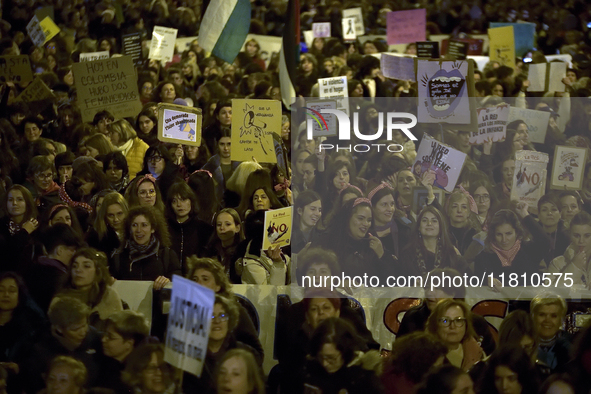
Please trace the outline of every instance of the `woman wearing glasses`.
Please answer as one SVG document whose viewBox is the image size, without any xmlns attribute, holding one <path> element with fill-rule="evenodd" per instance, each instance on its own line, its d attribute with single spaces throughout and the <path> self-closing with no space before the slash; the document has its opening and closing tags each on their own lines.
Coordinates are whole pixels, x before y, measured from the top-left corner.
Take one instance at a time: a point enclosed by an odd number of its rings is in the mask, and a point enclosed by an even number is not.
<svg viewBox="0 0 591 394">
<path fill-rule="evenodd" d="M 156 181 L 156 183 L 162 194 L 163 198 L 166 198 L 169 187 L 175 182 L 182 179 L 179 172 L 179 166 L 175 164 L 172 157 L 167 148 L 164 144 L 158 144 L 148 148 L 145 154 L 143 168 L 137 175 L 151 175 Z"/>
<path fill-rule="evenodd" d="M 485 354 L 476 339 L 476 335 L 474 330 L 470 316 L 470 310 L 467 304 L 462 301 L 453 299 L 444 299 L 437 304 L 429 317 L 426 327 L 426 331 L 436 336 L 447 346 L 448 350 L 446 357 L 449 363 L 466 371 L 470 370 L 473 366 L 484 358 Z"/>
<path fill-rule="evenodd" d="M 483 230 L 487 230 L 488 226 L 487 219 L 489 210 L 496 202 L 494 195 L 492 186 L 488 180 L 484 179 L 480 179 L 476 181 L 470 182 L 469 192 L 475 201 L 478 212 L 476 216 Z"/>
<path fill-rule="evenodd" d="M 140 346 L 131 352 L 127 358 L 125 368 L 121 375 L 123 382 L 127 384 L 135 393 L 163 394 L 165 392 L 174 392 L 173 381 L 173 368 L 164 361 L 164 346 L 160 344 L 146 344 Z"/>
<path fill-rule="evenodd" d="M 154 178 L 149 174 L 141 175 L 131 181 L 125 193 L 125 198 L 130 208 L 141 206 L 151 206 L 157 208 L 160 212 L 164 212 L 164 203 L 162 199 L 162 196 Z"/>
</svg>

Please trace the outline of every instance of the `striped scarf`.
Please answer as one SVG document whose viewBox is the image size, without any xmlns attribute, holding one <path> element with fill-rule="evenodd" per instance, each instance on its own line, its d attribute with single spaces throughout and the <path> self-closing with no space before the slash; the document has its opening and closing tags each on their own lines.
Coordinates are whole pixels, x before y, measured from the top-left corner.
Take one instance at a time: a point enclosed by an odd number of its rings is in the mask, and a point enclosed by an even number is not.
<svg viewBox="0 0 591 394">
<path fill-rule="evenodd" d="M 492 250 L 496 253 L 499 258 L 501 262 L 503 267 L 507 267 L 511 266 L 512 262 L 519 251 L 521 246 L 521 240 L 517 240 L 513 246 L 508 250 L 504 250 L 499 248 L 492 242 L 491 245 Z"/>
</svg>

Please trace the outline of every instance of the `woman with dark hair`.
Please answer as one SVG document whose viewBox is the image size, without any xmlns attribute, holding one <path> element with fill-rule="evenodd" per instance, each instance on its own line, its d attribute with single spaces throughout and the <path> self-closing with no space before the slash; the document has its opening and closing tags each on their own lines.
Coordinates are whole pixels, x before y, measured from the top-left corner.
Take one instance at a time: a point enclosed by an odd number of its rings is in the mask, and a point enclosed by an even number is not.
<svg viewBox="0 0 591 394">
<path fill-rule="evenodd" d="M 7 134 L 3 127 L 0 127 L 0 174 L 3 179 L 10 178 L 14 182 L 19 182 L 21 177 L 19 162 L 16 156 L 13 152 L 10 146 L 10 142 L 7 138 Z M 4 186 L 8 187 L 11 185 L 6 185 Z"/>
<path fill-rule="evenodd" d="M 201 144 L 203 145 L 198 146 L 188 145 L 183 145 L 184 153 L 183 160 L 183 164 L 188 174 L 191 174 L 196 171 L 202 168 L 207 162 L 211 158 L 205 145 Z"/>
<path fill-rule="evenodd" d="M 241 213 L 243 218 L 245 218 L 252 213 L 261 210 L 265 211 L 268 210 L 283 208 L 284 206 L 279 201 L 268 185 L 263 186 L 259 185 L 249 196 L 247 189 L 251 189 L 250 184 L 247 183 L 240 205 L 237 210 Z"/>
<path fill-rule="evenodd" d="M 129 170 L 126 158 L 120 151 L 108 153 L 103 159 L 103 170 L 109 183 L 111 189 L 120 193 L 124 192 L 129 182 Z"/>
<path fill-rule="evenodd" d="M 218 212 L 214 218 L 215 231 L 209 240 L 206 253 L 208 257 L 215 257 L 223 266 L 227 275 L 232 283 L 240 284 L 240 278 L 236 273 L 234 263 L 236 259 L 234 258 L 238 246 L 245 238 L 241 223 L 241 219 L 237 211 L 231 208 L 224 208 Z"/>
<path fill-rule="evenodd" d="M 147 175 L 139 176 L 132 180 L 125 191 L 125 198 L 130 208 L 133 208 L 139 206 L 153 206 L 161 212 L 164 212 L 165 206 L 162 195 L 156 181 L 152 175 L 148 174 Z"/>
<path fill-rule="evenodd" d="M 297 71 L 297 75 L 296 80 L 298 80 L 296 90 L 298 94 L 304 97 L 309 97 L 313 86 L 317 83 L 318 75 L 318 67 L 317 60 L 315 56 L 311 54 L 303 54 L 300 61 Z"/>
<path fill-rule="evenodd" d="M 411 169 L 406 168 L 399 171 L 396 175 L 395 196 L 396 208 L 402 212 L 407 219 L 411 220 L 414 224 L 416 220 L 416 214 L 412 211 L 413 193 L 412 188 L 417 185 L 417 180 Z"/>
<path fill-rule="evenodd" d="M 199 257 L 204 256 L 207 242 L 213 232 L 213 227 L 209 224 L 199 219 L 197 212 L 199 208 L 196 195 L 190 187 L 184 182 L 177 182 L 170 187 L 166 205 L 166 213 L 171 239 L 171 248 L 177 255 L 181 264 L 183 273 L 187 272 L 186 261 L 187 257 L 195 255 Z"/>
<path fill-rule="evenodd" d="M 176 86 L 172 81 L 164 80 L 166 81 L 161 82 L 154 88 L 153 92 L 152 101 L 157 103 L 178 104 L 179 100 L 184 102 L 184 100 L 180 99 L 181 95 Z"/>
<path fill-rule="evenodd" d="M 211 155 L 217 152 L 216 148 L 216 144 L 222 136 L 222 129 L 227 128 L 231 128 L 232 120 L 232 104 L 230 100 L 220 100 L 217 104 L 213 114 L 214 123 L 204 129 L 202 136 Z"/>
<path fill-rule="evenodd" d="M 179 166 L 175 164 L 173 159 L 169 151 L 164 144 L 158 144 L 148 148 L 145 154 L 143 168 L 137 175 L 144 175 L 149 174 L 156 179 L 156 182 L 164 199 L 168 194 L 168 188 L 177 181 L 182 180 L 180 175 Z"/>
<path fill-rule="evenodd" d="M 20 128 L 19 132 L 21 143 L 16 153 L 20 164 L 25 170 L 31 157 L 30 150 L 31 144 L 35 141 L 40 138 L 43 132 L 44 128 L 43 122 L 37 117 L 29 116 L 24 119 L 20 124 Z"/>
<path fill-rule="evenodd" d="M 73 228 L 77 234 L 83 234 L 82 229 L 75 212 L 71 207 L 65 204 L 60 203 L 52 206 L 45 212 L 42 225 L 42 231 L 46 228 L 54 225 L 58 223 L 64 223 Z"/>
<path fill-rule="evenodd" d="M 136 122 L 136 126 L 137 136 L 145 142 L 150 146 L 151 146 L 158 142 L 157 135 L 157 130 L 158 120 L 155 115 L 152 109 L 148 108 L 144 108 L 140 113 L 137 118 Z"/>
<path fill-rule="evenodd" d="M 215 379 L 218 394 L 226 393 L 230 392 L 235 393 L 265 394 L 265 387 L 264 376 L 260 366 L 252 352 L 238 348 L 227 351 L 219 362 L 216 370 Z"/>
<path fill-rule="evenodd" d="M 94 163 L 84 162 L 77 166 L 73 174 L 73 180 L 66 182 L 65 186 L 71 198 L 80 202 L 89 203 L 94 195 L 102 190 L 109 189 L 109 184 L 105 175 L 100 167 Z M 69 186 L 77 186 L 77 194 L 79 198 L 75 198 L 75 193 L 71 193 Z"/>
<path fill-rule="evenodd" d="M 195 194 L 197 204 L 195 208 L 197 216 L 200 220 L 209 225 L 213 224 L 213 219 L 216 213 L 220 208 L 220 204 L 215 193 L 215 186 L 214 181 L 210 172 L 203 170 L 198 170 L 190 174 L 186 184 L 192 189 Z"/>
<path fill-rule="evenodd" d="M 528 355 L 524 350 L 518 347 L 505 347 L 498 349 L 493 353 L 488 361 L 486 371 L 480 384 L 480 388 L 479 393 L 486 394 L 537 394 L 539 383 L 536 379 L 537 375 Z"/>
<path fill-rule="evenodd" d="M 300 193 L 294 205 L 292 236 L 292 253 L 298 253 L 305 247 L 307 243 L 317 238 L 319 234 L 317 229 L 317 225 L 322 217 L 322 203 L 320 195 L 311 190 L 307 190 Z"/>
<path fill-rule="evenodd" d="M 489 210 L 496 202 L 492 186 L 487 179 L 480 179 L 475 181 L 470 182 L 469 192 L 475 201 L 478 212 L 477 214 L 477 218 L 483 230 L 487 230 L 488 226 L 487 219 Z"/>
<path fill-rule="evenodd" d="M 423 382 L 419 386 L 416 391 L 416 394 L 456 394 L 460 393 L 465 394 L 474 394 L 474 384 L 469 374 L 463 370 L 452 365 L 443 365 L 428 374 Z"/>
<path fill-rule="evenodd" d="M 210 172 L 216 184 L 216 196 L 218 201 L 222 201 L 226 188 L 226 183 L 231 177 L 240 164 L 240 162 L 234 161 L 231 160 L 231 130 L 228 128 L 222 128 L 219 134 L 219 139 L 215 140 L 216 151 L 211 153 L 215 153 L 202 168 L 202 169 Z"/>
<path fill-rule="evenodd" d="M 571 241 L 569 234 L 569 229 L 565 227 L 564 222 L 561 218 L 560 211 L 560 202 L 554 194 L 546 194 L 538 200 L 538 219 L 540 224 L 552 242 L 547 247 L 547 252 L 544 257 L 544 260 L 547 264 L 555 258 L 564 254 Z"/>
<path fill-rule="evenodd" d="M 168 390 L 175 391 L 173 386 L 174 368 L 164 361 L 164 346 L 160 344 L 144 344 L 133 350 L 126 359 L 125 366 L 121 376 L 123 381 L 128 387 L 132 388 L 134 392 L 146 394 L 163 394 Z"/>
<path fill-rule="evenodd" d="M 352 185 L 348 185 L 340 191 L 331 210 L 327 212 L 325 208 L 319 228 L 321 230 L 325 230 L 330 227 L 332 220 L 343 206 L 346 202 L 360 198 L 364 197 L 363 192 L 356 186 Z"/>
<path fill-rule="evenodd" d="M 570 227 L 570 222 L 576 214 L 580 212 L 583 208 L 583 203 L 579 194 L 575 191 L 564 191 L 560 193 L 560 206 L 561 216 L 563 220 L 566 227 Z"/>
<path fill-rule="evenodd" d="M 355 174 L 355 170 L 353 164 L 349 161 L 338 159 L 328 165 L 326 172 L 321 171 L 317 171 L 316 176 L 315 185 L 320 185 L 321 189 L 317 190 L 323 196 L 323 205 L 326 210 L 331 210 L 341 190 L 348 185 L 353 185 L 359 187 Z M 326 180 L 324 183 L 323 173 Z"/>
<path fill-rule="evenodd" d="M 500 163 L 496 172 L 497 174 L 496 179 L 498 182 L 494 187 L 492 191 L 494 196 L 497 201 L 508 200 L 510 199 L 511 189 L 513 182 L 513 177 L 515 173 L 515 158 L 512 154 L 508 156 L 504 156 L 503 158 L 495 159 L 495 163 Z"/>
</svg>

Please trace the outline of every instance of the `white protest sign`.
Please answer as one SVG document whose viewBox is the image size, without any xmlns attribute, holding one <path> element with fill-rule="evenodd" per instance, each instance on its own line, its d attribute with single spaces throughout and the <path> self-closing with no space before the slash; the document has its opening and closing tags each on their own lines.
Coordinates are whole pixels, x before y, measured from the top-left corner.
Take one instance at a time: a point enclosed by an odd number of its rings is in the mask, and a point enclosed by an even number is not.
<svg viewBox="0 0 591 394">
<path fill-rule="evenodd" d="M 383 75 L 388 78 L 392 78 L 402 80 L 408 80 L 415 81 L 416 79 L 414 68 L 414 58 L 410 57 L 404 57 L 383 53 L 381 57 L 381 70 Z"/>
<path fill-rule="evenodd" d="M 511 107 L 509 113 L 508 124 L 516 120 L 522 120 L 527 126 L 530 141 L 536 143 L 544 143 L 548 125 L 550 114 L 549 112 L 513 107 Z"/>
<path fill-rule="evenodd" d="M 304 40 L 308 48 L 311 48 L 314 38 L 314 34 L 312 30 L 307 30 L 303 31 Z"/>
<path fill-rule="evenodd" d="M 287 246 L 291 244 L 292 228 L 292 211 L 293 207 L 286 207 L 286 208 L 266 210 L 265 215 L 265 220 L 262 249 L 267 250 L 270 248 Z"/>
<path fill-rule="evenodd" d="M 27 25 L 26 27 L 28 35 L 36 46 L 42 46 L 45 41 L 45 35 L 39 21 L 38 17 L 35 15 Z"/>
<path fill-rule="evenodd" d="M 108 51 L 102 51 L 98 52 L 80 53 L 80 62 L 89 61 L 99 60 L 103 59 L 107 59 L 110 57 Z"/>
<path fill-rule="evenodd" d="M 530 92 L 541 92 L 545 91 L 547 63 L 540 63 L 538 64 L 529 64 L 529 70 L 528 77 L 530 84 L 527 90 Z"/>
<path fill-rule="evenodd" d="M 324 109 L 337 109 L 337 102 L 334 100 L 322 100 L 320 101 L 307 101 L 306 104 L 309 110 L 307 119 L 312 125 L 312 133 L 313 137 L 330 136 L 337 135 L 337 120 L 335 114 L 321 114 L 326 124 L 316 115 Z"/>
<path fill-rule="evenodd" d="M 121 300 L 125 301 L 131 310 L 142 313 L 150 325 L 152 320 L 153 288 L 153 281 L 120 280 L 116 280 L 111 286 L 120 296 Z"/>
<path fill-rule="evenodd" d="M 312 25 L 312 29 L 314 38 L 318 38 L 331 37 L 331 23 L 329 22 L 323 22 L 321 23 L 313 23 Z"/>
<path fill-rule="evenodd" d="M 211 290 L 181 276 L 174 275 L 165 345 L 164 361 L 193 375 L 200 376 L 207 353 L 207 347 L 215 300 L 215 293 Z"/>
<path fill-rule="evenodd" d="M 343 18 L 342 21 L 342 27 L 343 37 L 344 41 L 353 41 L 357 38 L 356 31 L 354 27 L 354 23 L 355 19 L 351 17 L 352 18 Z"/>
<path fill-rule="evenodd" d="M 354 27 L 356 36 L 360 36 L 364 35 L 365 31 L 363 19 L 362 9 L 359 7 L 356 8 L 354 8 L 343 10 L 343 14 L 342 12 L 343 19 L 353 17 L 351 18 L 355 18 L 354 23 Z"/>
<path fill-rule="evenodd" d="M 566 77 L 567 63 L 563 62 L 549 62 L 550 69 L 549 67 L 548 89 L 546 89 L 550 92 L 565 92 L 565 85 L 561 80 Z"/>
<path fill-rule="evenodd" d="M 478 123 L 478 132 L 472 134 L 470 141 L 471 144 L 481 144 L 488 140 L 495 142 L 501 141 L 505 138 L 507 121 L 509 116 L 510 108 L 506 103 L 495 107 L 483 108 L 477 109 Z"/>
<path fill-rule="evenodd" d="M 346 76 L 318 79 L 319 89 L 319 98 L 336 98 L 337 108 L 349 115 L 348 88 L 348 81 Z"/>
<path fill-rule="evenodd" d="M 158 26 L 154 26 L 148 58 L 161 61 L 170 62 L 174 55 L 175 43 L 178 31 L 177 29 Z"/>
<path fill-rule="evenodd" d="M 453 192 L 466 158 L 466 154 L 449 146 L 439 142 L 427 134 L 424 134 L 417 152 L 416 160 L 413 166 L 413 172 L 419 179 L 424 172 L 432 172 L 435 176 L 435 180 L 433 185 L 449 192 Z"/>
<path fill-rule="evenodd" d="M 529 206 L 537 206 L 538 201 L 545 193 L 545 186 L 547 170 L 546 169 L 549 158 L 546 153 L 534 151 L 521 150 L 516 152 L 515 169 L 511 191 L 510 199 L 515 201 L 528 203 Z"/>
</svg>

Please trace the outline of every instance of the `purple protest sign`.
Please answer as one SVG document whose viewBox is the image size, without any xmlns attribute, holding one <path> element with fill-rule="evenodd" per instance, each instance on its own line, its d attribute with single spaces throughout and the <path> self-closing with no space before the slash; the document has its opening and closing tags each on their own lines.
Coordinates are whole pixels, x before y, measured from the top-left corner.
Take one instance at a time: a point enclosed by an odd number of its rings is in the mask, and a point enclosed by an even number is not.
<svg viewBox="0 0 591 394">
<path fill-rule="evenodd" d="M 389 12 L 387 15 L 387 42 L 389 45 L 410 43 L 418 41 L 426 41 L 426 9 L 417 9 L 415 10 L 410 10 Z"/>
</svg>

